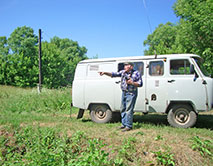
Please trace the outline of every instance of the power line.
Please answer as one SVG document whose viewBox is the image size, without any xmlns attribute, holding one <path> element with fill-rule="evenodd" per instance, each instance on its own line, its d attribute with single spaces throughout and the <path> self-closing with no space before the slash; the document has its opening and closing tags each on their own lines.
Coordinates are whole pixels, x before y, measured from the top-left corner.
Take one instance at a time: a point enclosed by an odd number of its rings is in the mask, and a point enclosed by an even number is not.
<svg viewBox="0 0 213 166">
<path fill-rule="evenodd" d="M 43 34 L 48 38 L 49 38 L 49 40 L 53 38 L 54 37 L 50 37 L 52 36 L 46 33 L 48 32 L 42 31 Z"/>
<path fill-rule="evenodd" d="M 144 6 L 147 19 L 150 31 L 151 35 L 152 34 L 152 30 L 150 21 L 147 9 L 146 5 L 146 1 L 144 0 L 143 0 L 143 4 Z"/>
</svg>

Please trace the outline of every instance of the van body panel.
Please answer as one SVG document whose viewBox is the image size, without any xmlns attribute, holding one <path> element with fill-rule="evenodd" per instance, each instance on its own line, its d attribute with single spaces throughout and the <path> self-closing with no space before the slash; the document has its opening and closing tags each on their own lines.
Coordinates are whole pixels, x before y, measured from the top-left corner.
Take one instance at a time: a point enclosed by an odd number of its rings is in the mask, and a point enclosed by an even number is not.
<svg viewBox="0 0 213 166">
<path fill-rule="evenodd" d="M 138 95 L 134 112 L 165 112 L 170 104 L 171 103 L 185 103 L 183 102 L 191 103 L 193 108 L 199 112 L 200 111 L 210 110 L 213 103 L 213 79 L 209 77 L 204 76 L 193 58 L 193 57 L 200 58 L 198 55 L 188 54 L 175 54 L 171 55 L 166 55 L 152 56 L 129 57 L 119 58 L 93 59 L 81 61 L 77 66 L 73 83 L 72 92 L 72 100 L 74 106 L 83 109 L 88 109 L 91 104 L 105 104 L 109 106 L 112 111 L 120 111 L 121 97 L 122 92 L 120 88 L 120 77 L 115 78 L 111 78 L 105 75 L 101 77 L 98 72 L 102 71 L 109 72 L 117 72 L 120 64 L 127 61 L 135 62 L 133 63 L 139 62 L 143 63 L 143 75 L 142 73 L 143 86 L 138 88 Z M 194 74 L 189 72 L 189 66 L 193 63 L 195 71 L 198 76 L 196 79 Z M 157 72 L 158 66 L 160 70 Z M 179 67 L 179 71 L 175 68 Z"/>
<path fill-rule="evenodd" d="M 79 64 L 80 65 L 77 65 L 75 74 L 74 76 L 74 80 L 76 81 L 73 81 L 72 90 L 72 100 L 73 106 L 77 107 L 81 109 L 85 109 L 85 81 L 87 70 L 87 65 L 83 65 Z"/>
<path fill-rule="evenodd" d="M 99 73 L 99 71 L 101 71 L 112 72 L 114 68 L 114 64 L 109 62 L 104 62 L 100 63 L 92 63 L 88 64 L 87 69 L 88 72 L 87 73 L 85 80 L 86 80 L 85 87 L 85 95 L 84 93 L 85 99 L 85 109 L 88 109 L 90 104 L 97 104 L 99 103 L 106 104 L 112 109 L 114 105 L 114 92 L 113 87 L 114 83 L 112 79 L 110 77 L 104 76 L 101 77 Z"/>
</svg>

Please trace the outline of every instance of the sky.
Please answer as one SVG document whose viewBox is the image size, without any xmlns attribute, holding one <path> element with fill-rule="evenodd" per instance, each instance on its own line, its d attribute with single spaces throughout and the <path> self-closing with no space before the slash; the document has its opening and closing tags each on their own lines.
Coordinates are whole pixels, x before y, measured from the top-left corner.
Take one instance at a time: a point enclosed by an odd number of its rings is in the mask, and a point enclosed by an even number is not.
<svg viewBox="0 0 213 166">
<path fill-rule="evenodd" d="M 55 36 L 62 38 L 68 38 L 79 43 L 80 46 L 85 46 L 87 49 L 87 57 L 92 58 L 98 56 L 98 58 L 124 57 L 131 56 L 140 56 L 144 55 L 144 50 L 148 48 L 143 45 L 143 41 L 147 39 L 148 35 L 156 29 L 159 24 L 164 24 L 168 22 L 177 23 L 178 19 L 175 15 L 172 7 L 177 0 L 0 0 L 0 36 L 4 36 L 9 37 L 12 32 L 18 27 L 26 26 L 31 27 L 36 35 L 38 35 L 38 30 L 42 29 L 42 41 L 48 41 Z"/>
</svg>

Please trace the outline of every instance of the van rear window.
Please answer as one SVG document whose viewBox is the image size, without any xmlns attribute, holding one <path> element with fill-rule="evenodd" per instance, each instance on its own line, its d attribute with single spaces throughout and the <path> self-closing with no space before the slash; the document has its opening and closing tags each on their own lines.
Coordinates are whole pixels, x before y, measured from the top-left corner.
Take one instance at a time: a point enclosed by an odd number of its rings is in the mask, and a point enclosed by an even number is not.
<svg viewBox="0 0 213 166">
<path fill-rule="evenodd" d="M 133 62 L 134 64 L 134 70 L 136 70 L 140 72 L 141 76 L 144 74 L 144 63 L 142 62 Z M 122 70 L 124 70 L 124 63 L 119 63 L 118 66 L 118 72 Z"/>
</svg>

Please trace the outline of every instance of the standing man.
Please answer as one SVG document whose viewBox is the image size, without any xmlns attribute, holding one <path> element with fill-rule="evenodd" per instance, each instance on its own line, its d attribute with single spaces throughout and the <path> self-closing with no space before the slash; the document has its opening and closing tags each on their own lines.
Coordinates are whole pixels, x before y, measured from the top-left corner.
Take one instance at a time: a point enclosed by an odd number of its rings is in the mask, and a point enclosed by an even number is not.
<svg viewBox="0 0 213 166">
<path fill-rule="evenodd" d="M 100 72 L 100 76 L 105 75 L 112 77 L 121 77 L 121 88 L 122 92 L 121 107 L 121 118 L 122 126 L 119 128 L 124 132 L 131 130 L 132 130 L 133 124 L 133 112 L 135 104 L 137 97 L 138 91 L 138 87 L 142 87 L 142 80 L 141 76 L 139 72 L 133 69 L 134 64 L 131 62 L 127 62 L 125 63 L 124 64 L 124 70 L 122 70 L 118 72 L 111 72 L 113 73 L 107 72 Z"/>
</svg>

